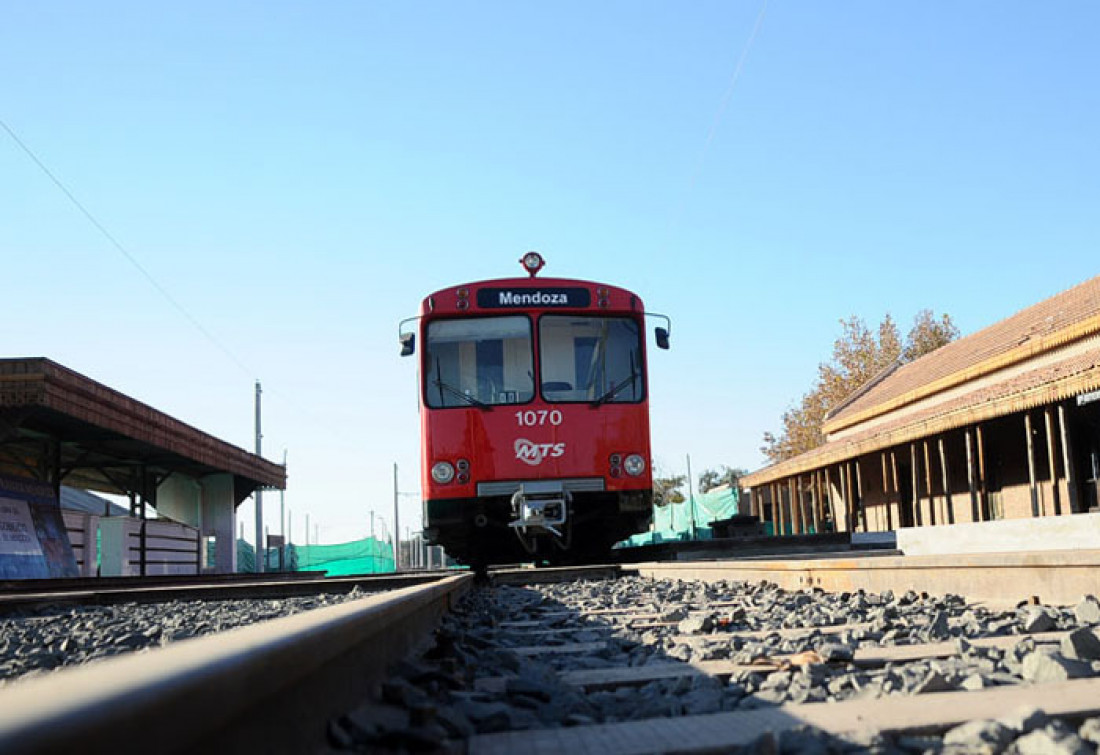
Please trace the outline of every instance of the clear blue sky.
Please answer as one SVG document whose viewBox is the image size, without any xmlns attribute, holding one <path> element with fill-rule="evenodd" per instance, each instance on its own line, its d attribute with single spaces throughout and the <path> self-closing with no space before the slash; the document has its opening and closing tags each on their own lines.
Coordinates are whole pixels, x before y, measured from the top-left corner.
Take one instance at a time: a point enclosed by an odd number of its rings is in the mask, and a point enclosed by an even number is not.
<svg viewBox="0 0 1100 755">
<path fill-rule="evenodd" d="M 98 232 L 5 132 L 0 129 L 0 244 L 7 316 L 0 320 L 4 356 L 46 356 L 244 448 L 253 446 L 253 380 L 265 384 L 265 455 L 278 461 L 287 448 L 296 541 L 307 512 L 327 543 L 363 537 L 372 507 L 390 518 L 394 461 L 406 492 L 418 488 L 418 430 L 414 363 L 397 357 L 396 327 L 429 291 L 459 282 L 518 274 L 520 253 L 535 248 L 548 258 L 547 274 L 600 280 L 636 290 L 650 308 L 673 316 L 673 350 L 652 355 L 652 423 L 656 463 L 668 474 L 720 465 L 759 467 L 761 436 L 809 386 L 839 331 L 837 320 L 855 314 L 875 323 L 888 311 L 905 327 L 921 307 L 950 313 L 967 334 L 1100 272 L 1100 6 L 1091 2 L 753 2 L 627 2 L 13 3 L 0 23 L 0 117 L 220 347 L 204 335 Z M 419 522 L 419 499 L 405 497 L 403 523 Z M 238 511 L 253 539 L 252 504 Z"/>
</svg>

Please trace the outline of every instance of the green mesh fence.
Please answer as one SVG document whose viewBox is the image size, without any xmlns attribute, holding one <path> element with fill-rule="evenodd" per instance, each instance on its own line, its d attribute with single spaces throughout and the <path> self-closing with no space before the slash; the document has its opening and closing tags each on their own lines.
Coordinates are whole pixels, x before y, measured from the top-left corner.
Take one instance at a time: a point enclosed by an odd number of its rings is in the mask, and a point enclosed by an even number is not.
<svg viewBox="0 0 1100 755">
<path fill-rule="evenodd" d="M 739 513 L 739 498 L 737 490 L 725 487 L 704 493 L 695 494 L 683 502 L 654 507 L 653 522 L 651 531 L 637 534 L 619 544 L 619 547 L 630 547 L 677 540 L 708 539 L 712 538 L 711 522 L 732 517 Z"/>
<path fill-rule="evenodd" d="M 339 576 L 391 572 L 395 572 L 392 544 L 371 538 L 346 543 L 325 545 L 287 545 L 281 549 L 273 548 L 266 550 L 266 571 L 324 571 L 329 576 Z M 255 549 L 244 540 L 237 540 L 237 572 L 242 573 L 256 572 Z"/>
</svg>

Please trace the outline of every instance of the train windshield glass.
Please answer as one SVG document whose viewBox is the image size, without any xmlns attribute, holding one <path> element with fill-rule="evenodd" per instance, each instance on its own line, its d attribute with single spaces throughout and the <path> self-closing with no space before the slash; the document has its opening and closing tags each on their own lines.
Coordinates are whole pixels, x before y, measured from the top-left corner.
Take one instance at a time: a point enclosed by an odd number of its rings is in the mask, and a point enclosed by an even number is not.
<svg viewBox="0 0 1100 755">
<path fill-rule="evenodd" d="M 429 407 L 437 408 L 525 403 L 533 398 L 534 390 L 530 320 L 524 316 L 437 320 L 428 324 L 426 342 L 426 402 Z"/>
<path fill-rule="evenodd" d="M 556 402 L 629 403 L 642 401 L 644 394 L 639 325 L 631 318 L 545 315 L 539 321 L 541 377 L 541 389 L 544 400 Z"/>
</svg>

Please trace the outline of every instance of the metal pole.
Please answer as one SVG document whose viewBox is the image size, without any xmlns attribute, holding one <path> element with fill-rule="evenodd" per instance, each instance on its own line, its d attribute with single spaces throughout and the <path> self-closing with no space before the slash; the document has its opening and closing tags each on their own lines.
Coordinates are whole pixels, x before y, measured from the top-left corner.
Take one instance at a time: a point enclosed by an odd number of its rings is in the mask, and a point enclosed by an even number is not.
<svg viewBox="0 0 1100 755">
<path fill-rule="evenodd" d="M 694 482 L 692 477 L 690 459 L 689 453 L 687 456 L 687 466 L 689 493 L 690 519 L 690 534 L 691 540 L 695 540 L 696 536 L 696 525 L 694 501 Z"/>
<path fill-rule="evenodd" d="M 394 518 L 395 516 L 394 533 L 394 557 L 395 571 L 400 571 L 401 567 L 400 548 L 399 503 L 398 480 L 398 465 L 394 462 L 394 480 L 393 484 L 394 498 Z"/>
<path fill-rule="evenodd" d="M 285 490 L 281 488 L 280 493 L 280 535 L 283 536 L 285 544 L 286 531 L 285 526 L 286 522 L 285 517 Z M 283 461 L 284 471 L 287 463 L 287 450 L 284 448 Z"/>
<path fill-rule="evenodd" d="M 263 530 L 263 516 L 262 487 L 258 487 L 254 493 L 256 530 L 256 572 L 260 574 L 263 570 L 262 555 L 263 545 L 261 541 Z M 257 380 L 255 386 L 255 452 L 257 456 L 261 456 L 262 444 L 261 421 L 261 397 L 262 391 L 260 381 Z"/>
<path fill-rule="evenodd" d="M 309 540 L 310 526 L 309 514 L 306 514 L 305 519 L 305 546 L 308 547 L 310 542 Z"/>
</svg>

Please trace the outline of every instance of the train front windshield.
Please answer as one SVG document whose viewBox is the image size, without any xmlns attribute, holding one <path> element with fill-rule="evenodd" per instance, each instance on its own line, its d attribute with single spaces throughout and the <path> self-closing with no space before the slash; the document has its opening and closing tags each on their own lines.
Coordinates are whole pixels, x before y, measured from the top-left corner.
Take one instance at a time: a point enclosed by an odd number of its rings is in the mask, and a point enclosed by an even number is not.
<svg viewBox="0 0 1100 755">
<path fill-rule="evenodd" d="M 639 328 L 636 321 L 623 317 L 599 317 L 556 315 L 544 315 L 539 322 L 541 385 L 543 397 L 552 402 L 629 403 L 641 401 L 644 394 Z"/>
<path fill-rule="evenodd" d="M 526 403 L 533 398 L 534 392 L 531 322 L 525 315 L 481 318 L 437 320 L 428 324 L 426 355 L 426 399 L 428 407 L 439 408 L 478 405 Z"/>
<path fill-rule="evenodd" d="M 426 338 L 426 404 L 433 408 L 526 403 L 533 399 L 535 389 L 531 321 L 524 316 L 493 317 L 440 320 L 428 323 Z M 645 396 L 639 325 L 631 318 L 558 315 L 544 315 L 538 320 L 539 338 L 540 385 L 543 398 L 548 402 L 639 403 Z"/>
</svg>

